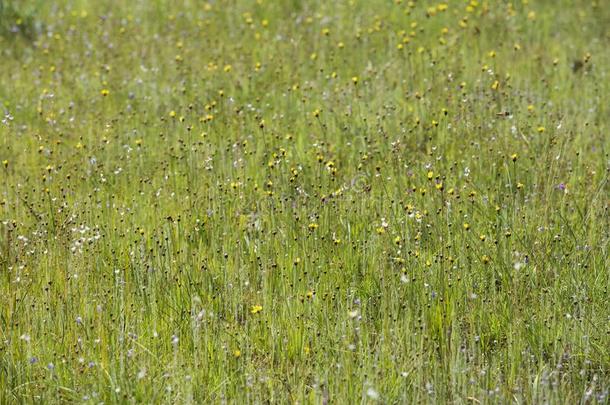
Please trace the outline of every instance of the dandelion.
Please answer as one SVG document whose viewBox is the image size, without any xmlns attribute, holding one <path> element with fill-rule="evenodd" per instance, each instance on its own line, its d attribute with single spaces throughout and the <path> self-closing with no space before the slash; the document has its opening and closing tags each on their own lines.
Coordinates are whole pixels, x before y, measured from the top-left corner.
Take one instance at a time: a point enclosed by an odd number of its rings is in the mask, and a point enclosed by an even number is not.
<svg viewBox="0 0 610 405">
<path fill-rule="evenodd" d="M 255 305 L 251 306 L 250 313 L 252 314 L 256 314 L 262 311 L 263 309 L 263 307 L 262 306 L 257 304 L 258 305 Z"/>
</svg>

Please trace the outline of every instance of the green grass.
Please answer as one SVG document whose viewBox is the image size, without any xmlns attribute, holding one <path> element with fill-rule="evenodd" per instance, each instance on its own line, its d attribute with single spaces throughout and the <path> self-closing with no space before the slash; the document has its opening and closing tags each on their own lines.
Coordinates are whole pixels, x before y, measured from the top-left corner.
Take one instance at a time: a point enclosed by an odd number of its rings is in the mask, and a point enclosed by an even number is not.
<svg viewBox="0 0 610 405">
<path fill-rule="evenodd" d="M 610 386 L 609 231 L 610 11 L 599 1 L 456 1 L 443 5 L 375 0 L 343 1 L 104 1 L 68 0 L 53 2 L 1 2 L 0 101 L 3 105 L 0 133 L 0 403 L 455 403 L 550 403 L 581 404 L 608 403 Z"/>
</svg>

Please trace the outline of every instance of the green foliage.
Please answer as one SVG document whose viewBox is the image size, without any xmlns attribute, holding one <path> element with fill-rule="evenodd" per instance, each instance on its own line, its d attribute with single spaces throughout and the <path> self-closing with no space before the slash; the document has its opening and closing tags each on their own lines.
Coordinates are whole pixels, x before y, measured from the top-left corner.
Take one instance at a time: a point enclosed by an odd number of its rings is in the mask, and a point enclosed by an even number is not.
<svg viewBox="0 0 610 405">
<path fill-rule="evenodd" d="M 12 38 L 18 35 L 30 40 L 35 36 L 40 27 L 37 27 L 36 14 L 35 15 L 36 6 L 36 2 L 20 2 L 8 0 L 0 0 L 0 35 L 6 38 Z"/>
<path fill-rule="evenodd" d="M 455 1 L 440 3 L 374 0 L 346 1 L 64 1 L 54 2 L 1 2 L 0 74 L 0 298 L 0 403 L 513 403 L 607 403 L 610 384 L 608 158 L 610 105 L 608 8 L 600 2 Z"/>
</svg>

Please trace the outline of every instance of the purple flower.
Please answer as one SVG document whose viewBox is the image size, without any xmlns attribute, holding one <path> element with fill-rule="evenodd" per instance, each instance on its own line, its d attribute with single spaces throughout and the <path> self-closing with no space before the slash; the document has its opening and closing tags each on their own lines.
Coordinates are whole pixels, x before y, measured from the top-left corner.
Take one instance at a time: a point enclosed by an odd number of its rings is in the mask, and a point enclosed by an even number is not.
<svg viewBox="0 0 610 405">
<path fill-rule="evenodd" d="M 566 190 L 566 186 L 563 182 L 559 184 L 556 186 L 556 190 L 557 189 L 561 191 L 565 191 Z"/>
</svg>

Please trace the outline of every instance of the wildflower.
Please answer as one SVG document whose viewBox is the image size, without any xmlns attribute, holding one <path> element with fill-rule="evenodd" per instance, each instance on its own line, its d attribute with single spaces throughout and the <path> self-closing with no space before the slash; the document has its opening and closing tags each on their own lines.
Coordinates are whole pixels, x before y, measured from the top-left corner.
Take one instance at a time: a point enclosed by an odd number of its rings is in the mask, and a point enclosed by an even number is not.
<svg viewBox="0 0 610 405">
<path fill-rule="evenodd" d="M 236 359 L 240 357 L 241 355 L 241 351 L 239 349 L 235 349 L 233 352 L 234 359 L 235 357 Z"/>
<path fill-rule="evenodd" d="M 104 97 L 108 96 L 110 92 L 109 91 L 108 89 L 102 89 L 100 93 L 103 97 Z"/>
<path fill-rule="evenodd" d="M 359 80 L 358 76 L 353 76 L 352 79 L 353 84 L 356 85 L 357 85 Z"/>
<path fill-rule="evenodd" d="M 258 305 L 253 305 L 250 310 L 251 315 L 252 314 L 256 314 L 262 311 L 263 307 L 262 306 L 257 304 Z"/>
<path fill-rule="evenodd" d="M 545 131 L 545 127 L 543 126 L 539 126 L 537 129 L 538 133 L 543 133 Z"/>
<path fill-rule="evenodd" d="M 367 392 L 367 396 L 373 400 L 375 400 L 379 399 L 379 394 L 376 390 L 372 388 L 368 388 Z"/>
<path fill-rule="evenodd" d="M 468 231 L 469 229 L 470 231 L 470 224 L 467 223 L 463 223 L 463 226 L 464 230 Z"/>
<path fill-rule="evenodd" d="M 518 158 L 518 155 L 516 154 L 512 154 L 511 156 L 511 160 L 514 162 L 516 162 Z"/>
</svg>

